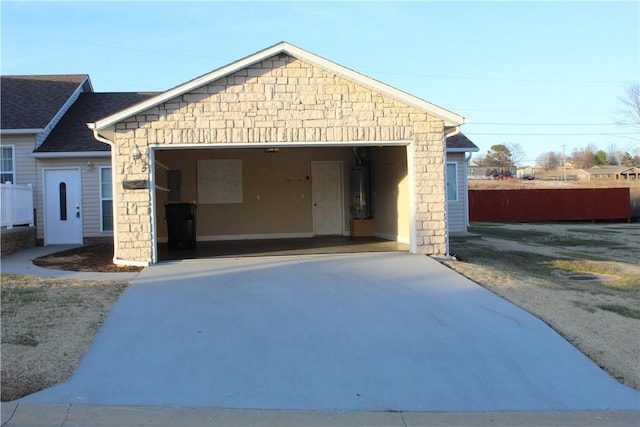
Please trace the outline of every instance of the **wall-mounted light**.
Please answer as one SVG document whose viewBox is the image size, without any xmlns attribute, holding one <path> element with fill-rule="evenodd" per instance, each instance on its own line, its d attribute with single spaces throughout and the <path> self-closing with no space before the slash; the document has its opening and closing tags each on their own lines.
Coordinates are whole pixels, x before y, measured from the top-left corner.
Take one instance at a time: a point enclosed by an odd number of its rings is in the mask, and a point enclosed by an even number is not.
<svg viewBox="0 0 640 427">
<path fill-rule="evenodd" d="M 92 162 L 91 161 L 87 161 L 86 166 L 86 170 L 87 172 L 91 172 L 93 170 L 94 166 Z"/>
<path fill-rule="evenodd" d="M 133 161 L 134 164 L 136 164 L 140 161 L 141 164 L 141 168 L 142 172 L 146 172 L 148 165 L 147 161 L 143 158 L 143 155 L 136 143 L 134 142 L 132 146 L 131 157 Z"/>
<path fill-rule="evenodd" d="M 142 155 L 136 143 L 134 141 L 133 145 L 132 154 L 132 158 L 135 164 L 137 161 L 141 159 Z"/>
<path fill-rule="evenodd" d="M 270 148 L 265 148 L 264 152 L 267 153 L 277 153 L 279 152 L 279 148 L 275 147 L 268 147 Z"/>
</svg>

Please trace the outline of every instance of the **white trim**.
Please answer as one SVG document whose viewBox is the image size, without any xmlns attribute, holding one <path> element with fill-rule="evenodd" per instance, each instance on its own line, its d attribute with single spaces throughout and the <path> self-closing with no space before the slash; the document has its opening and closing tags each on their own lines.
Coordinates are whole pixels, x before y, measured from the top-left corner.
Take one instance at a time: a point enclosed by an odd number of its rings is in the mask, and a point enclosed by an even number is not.
<svg viewBox="0 0 640 427">
<path fill-rule="evenodd" d="M 161 150 L 165 151 L 178 149 L 183 150 L 212 148 L 235 149 L 254 149 L 277 148 L 315 148 L 338 147 L 372 147 L 395 146 L 407 146 L 413 142 L 410 140 L 398 140 L 394 141 L 350 141 L 304 142 L 274 143 L 216 143 L 166 144 L 150 144 L 149 147 L 155 150 Z"/>
<path fill-rule="evenodd" d="M 475 147 L 477 148 L 446 148 L 446 152 L 449 153 L 459 153 L 474 152 L 478 152 L 479 150 L 479 148 Z"/>
<path fill-rule="evenodd" d="M 36 134 L 44 132 L 44 129 L 40 128 L 34 128 L 32 129 L 27 128 L 23 129 L 0 129 L 0 135 L 11 135 Z"/>
<path fill-rule="evenodd" d="M 118 257 L 119 253 L 118 245 L 119 247 L 118 227 L 119 221 L 117 220 L 118 216 L 116 203 L 112 203 L 113 209 L 113 228 L 112 232 L 113 236 L 114 250 L 113 262 L 117 265 L 130 265 L 128 264 L 117 264 L 123 261 Z M 115 200 L 118 193 L 117 192 L 117 187 L 115 178 L 116 164 L 115 157 L 110 150 L 109 152 L 111 158 L 112 176 L 112 196 Z M 113 142 L 103 137 L 95 130 L 93 130 L 93 135 L 96 140 L 106 144 L 112 149 L 114 145 Z"/>
<path fill-rule="evenodd" d="M 0 148 L 11 148 L 12 150 L 12 178 L 11 183 L 13 184 L 17 184 L 16 179 L 17 181 L 16 160 L 16 149 L 15 144 L 0 144 Z M 4 173 L 8 173 L 9 172 L 2 171 L 1 166 L 0 169 L 0 174 Z M 0 155 L 0 161 L 1 159 L 1 153 Z M 7 182 L 2 182 L 5 183 Z"/>
<path fill-rule="evenodd" d="M 84 152 L 32 152 L 32 157 L 43 159 L 52 158 L 52 159 L 59 158 L 69 158 L 92 157 L 96 157 L 100 158 L 111 157 L 111 151 L 86 151 Z"/>
<path fill-rule="evenodd" d="M 278 233 L 256 234 L 221 235 L 213 235 L 197 236 L 196 239 L 198 242 L 213 241 L 225 241 L 248 240 L 260 240 L 283 239 L 308 238 L 314 237 L 313 232 L 302 232 L 298 233 Z M 158 238 L 158 243 L 165 243 L 168 241 L 168 237 Z"/>
<path fill-rule="evenodd" d="M 169 170 L 166 166 L 159 162 L 156 162 L 154 148 L 148 146 L 147 155 L 150 180 L 149 190 L 151 193 L 150 210 L 151 232 L 152 252 L 151 263 L 156 264 L 158 261 L 158 253 L 157 248 L 159 241 L 157 231 L 157 214 L 156 203 L 157 205 L 156 196 L 156 163 L 161 165 Z M 197 235 L 196 240 L 197 242 Z"/>
<path fill-rule="evenodd" d="M 81 93 L 85 92 L 84 87 L 86 83 L 88 83 L 90 92 L 93 92 L 93 88 L 88 74 L 86 75 L 82 82 L 78 85 L 74 91 L 51 119 L 47 125 L 43 128 L 43 134 L 39 135 L 36 140 L 36 147 L 39 147 L 43 143 L 45 139 L 79 97 Z"/>
<path fill-rule="evenodd" d="M 113 230 L 115 219 L 113 216 L 113 206 L 114 200 L 113 189 L 111 199 L 108 199 L 103 197 L 103 192 L 102 171 L 105 169 L 111 169 L 111 180 L 110 185 L 113 180 L 113 170 L 111 166 L 99 166 L 99 191 L 100 225 L 100 233 L 113 233 Z M 104 230 L 104 220 L 103 201 L 111 200 L 112 204 L 112 230 Z"/>
<path fill-rule="evenodd" d="M 411 144 L 406 147 L 407 153 L 406 157 L 407 159 L 407 173 L 409 181 L 409 203 L 410 225 L 410 230 L 409 237 L 410 253 L 417 253 L 417 218 L 416 189 L 415 168 L 414 149 L 414 145 Z"/>
<path fill-rule="evenodd" d="M 73 170 L 78 172 L 80 197 L 81 214 L 80 229 L 80 245 L 84 245 L 84 209 L 82 197 L 82 169 L 79 167 L 73 167 L 62 166 L 58 167 L 42 167 L 42 197 L 43 219 L 43 236 L 44 246 L 46 246 L 50 243 L 47 240 L 47 213 L 47 205 L 46 201 L 47 191 L 46 172 L 50 170 Z"/>
<path fill-rule="evenodd" d="M 269 58 L 283 53 L 317 66 L 360 84 L 368 87 L 375 91 L 383 93 L 424 111 L 429 114 L 444 120 L 446 126 L 457 126 L 465 123 L 466 119 L 454 113 L 366 76 L 285 42 L 282 42 L 239 60 L 178 86 L 150 99 L 95 122 L 86 124 L 92 129 L 104 129 L 135 115 L 149 109 L 245 68 Z"/>
</svg>

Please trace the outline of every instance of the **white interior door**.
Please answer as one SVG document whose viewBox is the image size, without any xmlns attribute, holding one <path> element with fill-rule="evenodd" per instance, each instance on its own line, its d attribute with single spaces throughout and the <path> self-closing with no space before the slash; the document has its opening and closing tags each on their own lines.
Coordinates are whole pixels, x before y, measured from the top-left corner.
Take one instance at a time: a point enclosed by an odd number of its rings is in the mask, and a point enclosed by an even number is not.
<svg viewBox="0 0 640 427">
<path fill-rule="evenodd" d="M 83 240 L 82 229 L 81 195 L 81 175 L 79 169 L 44 169 L 44 183 L 45 239 L 45 244 L 82 244 Z"/>
<path fill-rule="evenodd" d="M 312 184 L 313 213 L 314 235 L 342 235 L 344 226 L 343 191 L 342 162 L 337 161 L 335 162 L 312 162 L 311 166 Z"/>
</svg>

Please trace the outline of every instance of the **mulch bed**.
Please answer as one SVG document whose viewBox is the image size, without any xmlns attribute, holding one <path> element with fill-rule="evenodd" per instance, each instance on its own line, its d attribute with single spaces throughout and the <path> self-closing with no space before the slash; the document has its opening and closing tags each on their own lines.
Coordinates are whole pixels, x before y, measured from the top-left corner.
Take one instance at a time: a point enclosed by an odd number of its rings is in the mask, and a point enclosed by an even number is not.
<svg viewBox="0 0 640 427">
<path fill-rule="evenodd" d="M 138 272 L 142 270 L 142 267 L 130 266 L 118 266 L 113 263 L 113 254 L 114 252 L 112 244 L 94 244 L 51 254 L 33 260 L 34 264 L 40 267 L 72 271 L 89 272 Z"/>
</svg>

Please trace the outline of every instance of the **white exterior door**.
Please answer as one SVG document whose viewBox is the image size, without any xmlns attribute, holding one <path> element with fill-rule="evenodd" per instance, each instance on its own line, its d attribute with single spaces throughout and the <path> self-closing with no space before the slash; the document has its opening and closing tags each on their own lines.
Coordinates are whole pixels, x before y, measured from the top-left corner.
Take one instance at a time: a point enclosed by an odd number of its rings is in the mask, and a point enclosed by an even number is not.
<svg viewBox="0 0 640 427">
<path fill-rule="evenodd" d="M 44 169 L 44 181 L 45 245 L 56 244 L 83 244 L 81 200 L 81 174 L 79 169 Z"/>
<path fill-rule="evenodd" d="M 314 235 L 342 235 L 344 226 L 343 189 L 342 162 L 337 161 L 335 162 L 311 162 L 312 188 L 313 210 Z"/>
</svg>

